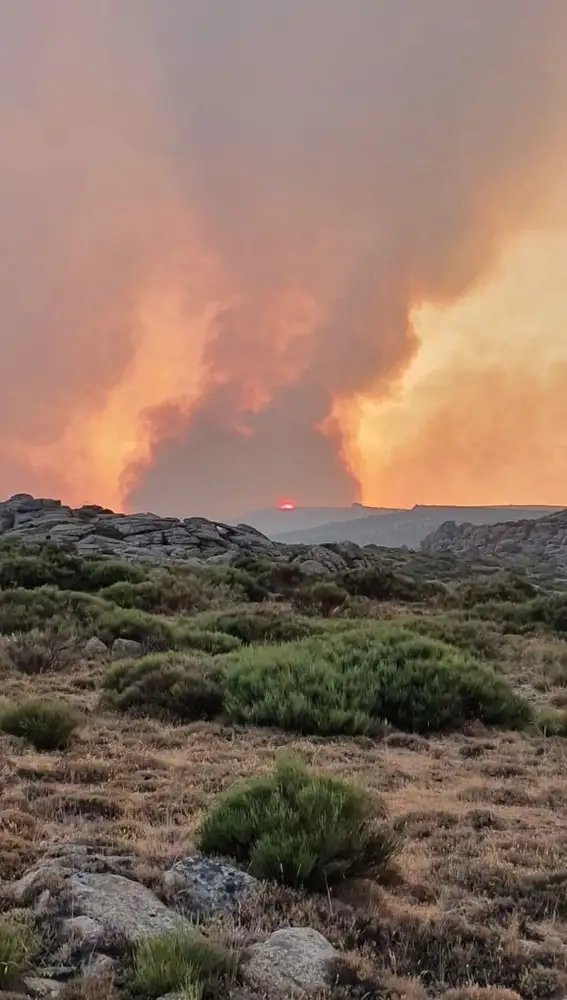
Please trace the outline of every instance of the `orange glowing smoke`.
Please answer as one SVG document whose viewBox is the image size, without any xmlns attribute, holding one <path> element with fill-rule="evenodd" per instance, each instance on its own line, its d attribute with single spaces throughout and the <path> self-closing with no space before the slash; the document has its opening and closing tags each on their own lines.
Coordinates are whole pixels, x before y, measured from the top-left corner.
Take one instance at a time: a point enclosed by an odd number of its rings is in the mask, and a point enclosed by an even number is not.
<svg viewBox="0 0 567 1000">
<path fill-rule="evenodd" d="M 364 502 L 407 507 L 415 503 L 444 504 L 482 504 L 543 503 L 567 505 L 567 245 L 567 190 L 555 194 L 551 224 L 549 212 L 542 212 L 542 229 L 529 231 L 510 246 L 491 278 L 462 300 L 444 308 L 425 305 L 413 312 L 412 319 L 420 345 L 413 359 L 385 399 L 358 399 L 348 406 L 350 419 L 356 423 L 348 451 L 360 481 Z"/>
<path fill-rule="evenodd" d="M 170 4 L 136 0 L 25 0 L 0 6 L 0 204 L 1 226 L 0 495 L 22 490 L 123 508 L 147 502 L 167 513 L 237 513 L 255 502 L 272 506 L 289 493 L 299 504 L 350 502 L 403 507 L 418 503 L 567 503 L 567 183 L 562 180 L 567 150 L 566 4 L 528 0 L 431 0 L 420 6 L 394 3 L 228 4 L 218 19 L 209 0 Z"/>
</svg>

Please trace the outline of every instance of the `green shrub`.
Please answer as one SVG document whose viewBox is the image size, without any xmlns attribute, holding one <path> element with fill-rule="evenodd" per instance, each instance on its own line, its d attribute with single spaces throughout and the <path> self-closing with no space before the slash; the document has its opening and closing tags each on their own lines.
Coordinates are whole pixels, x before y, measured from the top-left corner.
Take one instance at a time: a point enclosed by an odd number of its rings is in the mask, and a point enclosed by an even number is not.
<svg viewBox="0 0 567 1000">
<path fill-rule="evenodd" d="M 4 706 L 0 711 L 0 730 L 11 735 L 25 739 L 39 751 L 52 751 L 65 749 L 70 745 L 71 739 L 79 724 L 79 716 L 72 706 L 64 702 L 35 698 Z"/>
<path fill-rule="evenodd" d="M 8 666 L 25 674 L 33 675 L 62 669 L 71 664 L 74 658 L 74 651 L 72 643 L 59 633 L 34 629 L 30 631 L 3 637 L 2 648 L 3 659 Z"/>
<path fill-rule="evenodd" d="M 538 592 L 536 587 L 524 576 L 518 573 L 499 573 L 492 577 L 478 580 L 471 580 L 458 584 L 454 592 L 454 596 L 458 604 L 467 608 L 493 601 L 519 603 L 536 597 Z"/>
<path fill-rule="evenodd" d="M 182 611 L 196 611 L 206 607 L 197 579 L 179 578 L 171 572 L 164 571 L 144 581 L 135 583 L 121 582 L 115 583 L 101 591 L 102 597 L 122 607 L 153 613 L 176 613 Z"/>
<path fill-rule="evenodd" d="M 117 581 L 138 581 L 144 578 L 143 570 L 129 563 L 105 557 L 94 556 L 82 557 L 72 547 L 52 542 L 36 545 L 10 542 L 0 546 L 0 587 L 34 589 L 50 585 L 66 590 L 94 592 Z"/>
<path fill-rule="evenodd" d="M 109 667 L 103 679 L 106 704 L 115 710 L 165 718 L 183 722 L 211 718 L 219 714 L 223 710 L 224 696 L 220 667 L 207 657 L 187 654 L 161 654 L 157 653 L 140 659 L 119 662 Z"/>
<path fill-rule="evenodd" d="M 498 625 L 478 618 L 463 617 L 462 612 L 449 614 L 417 616 L 400 620 L 400 624 L 419 634 L 435 639 L 456 647 L 466 653 L 483 660 L 493 662 L 500 658 L 505 644 L 504 635 Z"/>
<path fill-rule="evenodd" d="M 7 990 L 18 985 L 22 977 L 39 951 L 40 943 L 38 938 L 29 923 L 24 920 L 19 920 L 3 915 L 0 919 L 0 990 Z"/>
<path fill-rule="evenodd" d="M 526 724 L 532 716 L 527 702 L 514 692 L 508 683 L 488 666 L 481 664 L 452 647 L 398 628 L 372 626 L 346 631 L 279 646 L 247 647 L 226 658 L 226 705 L 228 714 L 234 721 L 276 726 L 293 731 L 319 735 L 379 733 L 387 723 L 403 730 L 420 733 L 456 729 L 469 719 L 479 719 L 487 724 L 517 727 Z"/>
<path fill-rule="evenodd" d="M 552 737 L 554 736 L 567 737 L 567 709 L 546 708 L 539 711 L 536 720 L 537 724 L 544 736 Z"/>
<path fill-rule="evenodd" d="M 407 576 L 381 565 L 348 570 L 338 575 L 337 583 L 346 590 L 349 595 L 356 597 L 363 597 L 378 601 L 393 601 L 420 602 L 439 593 L 444 593 L 444 589 L 441 585 Z"/>
<path fill-rule="evenodd" d="M 344 605 L 349 596 L 347 591 L 332 580 L 323 580 L 310 584 L 305 584 L 294 592 L 293 603 L 298 609 L 307 613 L 327 616 Z"/>
<path fill-rule="evenodd" d="M 176 648 L 187 650 L 200 650 L 211 655 L 220 655 L 232 652 L 241 647 L 243 643 L 237 637 L 217 631 L 196 627 L 194 623 L 190 621 L 186 624 L 182 622 L 175 623 L 173 632 Z"/>
<path fill-rule="evenodd" d="M 279 762 L 271 775 L 254 779 L 232 789 L 218 800 L 205 817 L 198 832 L 198 846 L 203 853 L 231 857 L 246 865 L 255 877 L 296 886 L 322 888 L 347 876 L 381 877 L 387 873 L 398 846 L 390 830 L 377 823 L 384 813 L 365 791 L 343 780 L 313 773 L 298 761 L 284 760 Z"/>
<path fill-rule="evenodd" d="M 222 946 L 207 939 L 196 929 L 190 928 L 172 932 L 144 940 L 136 948 L 134 956 L 134 985 L 137 993 L 152 1000 L 167 994 L 183 991 L 198 997 L 200 986 L 204 992 L 217 986 L 222 978 L 230 970 L 231 956 Z"/>
<path fill-rule="evenodd" d="M 199 616 L 195 621 L 199 628 L 220 632 L 235 637 L 245 644 L 268 642 L 285 642 L 304 637 L 319 630 L 310 619 L 290 614 L 286 610 L 276 606 L 262 605 L 264 606 L 238 608 L 230 611 L 208 612 Z"/>
<path fill-rule="evenodd" d="M 137 610 L 120 608 L 108 605 L 97 615 L 95 623 L 97 636 L 109 646 L 117 638 L 124 638 L 140 642 L 149 650 L 164 651 L 175 645 L 175 629 L 173 623 L 161 617 Z"/>
<path fill-rule="evenodd" d="M 96 617 L 112 607 L 93 595 L 77 592 L 61 590 L 53 585 L 30 590 L 19 588 L 0 590 L 0 633 L 28 632 L 33 629 L 48 630 L 62 634 L 71 634 L 96 621 Z"/>
<path fill-rule="evenodd" d="M 291 597 L 295 589 L 305 581 L 303 572 L 298 564 L 278 560 L 258 559 L 257 557 L 244 555 L 237 558 L 232 565 L 231 574 L 233 581 L 238 583 L 244 589 L 249 600 L 254 601 L 259 601 L 271 599 L 275 596 L 287 598 Z"/>
</svg>

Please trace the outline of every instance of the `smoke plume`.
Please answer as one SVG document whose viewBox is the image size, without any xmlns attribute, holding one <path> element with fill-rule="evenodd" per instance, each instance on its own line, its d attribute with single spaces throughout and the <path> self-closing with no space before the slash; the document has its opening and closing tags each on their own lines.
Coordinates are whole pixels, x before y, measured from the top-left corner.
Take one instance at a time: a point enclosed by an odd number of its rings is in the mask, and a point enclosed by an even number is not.
<svg viewBox="0 0 567 1000">
<path fill-rule="evenodd" d="M 556 468 L 556 448 L 566 450 L 566 370 L 561 353 L 562 318 L 555 313 L 538 341 L 512 322 L 511 295 L 486 297 L 491 282 L 516 274 L 516 299 L 523 285 L 512 249 L 529 233 L 537 243 L 554 226 L 567 234 L 567 213 L 560 189 L 552 212 L 549 192 L 560 184 L 567 143 L 567 8 L 563 0 L 427 0 L 351 0 L 243 0 L 228 4 L 215 0 L 24 0 L 0 8 L 1 252 L 0 492 L 50 492 L 72 502 L 88 501 L 174 513 L 226 516 L 291 497 L 298 503 L 347 503 L 358 496 L 374 503 L 556 501 L 565 484 Z M 529 310 L 535 322 L 546 304 L 536 289 Z M 565 282 L 557 280 L 548 293 L 562 298 Z M 528 406 L 538 414 L 528 427 Z"/>
</svg>

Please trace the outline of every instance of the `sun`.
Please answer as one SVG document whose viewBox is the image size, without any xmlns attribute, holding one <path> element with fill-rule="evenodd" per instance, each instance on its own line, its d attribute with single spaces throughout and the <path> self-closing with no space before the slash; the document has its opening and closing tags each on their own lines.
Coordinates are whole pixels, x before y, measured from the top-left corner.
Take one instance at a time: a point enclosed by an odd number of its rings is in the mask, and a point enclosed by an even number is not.
<svg viewBox="0 0 567 1000">
<path fill-rule="evenodd" d="M 279 508 L 280 510 L 285 511 L 290 511 L 295 509 L 295 503 L 291 501 L 285 501 L 281 503 L 280 502 Z"/>
</svg>

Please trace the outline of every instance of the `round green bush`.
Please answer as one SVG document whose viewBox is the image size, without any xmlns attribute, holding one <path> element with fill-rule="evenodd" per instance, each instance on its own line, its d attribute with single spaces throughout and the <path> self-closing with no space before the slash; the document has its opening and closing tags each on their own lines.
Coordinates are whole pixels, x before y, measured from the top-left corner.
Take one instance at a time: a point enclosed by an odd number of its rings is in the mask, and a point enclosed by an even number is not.
<svg viewBox="0 0 567 1000">
<path fill-rule="evenodd" d="M 390 829 L 383 825 L 384 809 L 365 790 L 338 778 L 316 774 L 295 759 L 285 759 L 277 763 L 272 774 L 250 780 L 230 790 L 215 803 L 204 819 L 198 832 L 198 846 L 202 853 L 233 858 L 245 865 L 255 877 L 296 886 L 323 888 L 349 875 L 378 878 L 387 874 L 399 844 Z"/>
</svg>

